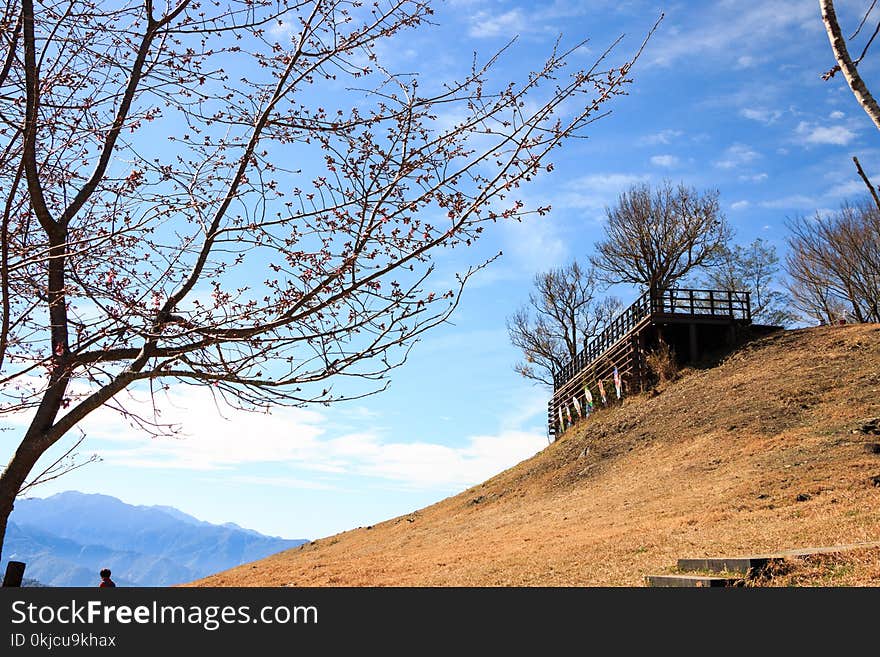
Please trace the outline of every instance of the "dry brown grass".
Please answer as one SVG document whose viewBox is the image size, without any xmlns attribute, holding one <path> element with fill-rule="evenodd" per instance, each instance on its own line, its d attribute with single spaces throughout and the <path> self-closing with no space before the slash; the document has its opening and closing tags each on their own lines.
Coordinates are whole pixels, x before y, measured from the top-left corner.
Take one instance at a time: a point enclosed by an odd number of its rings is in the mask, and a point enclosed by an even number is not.
<svg viewBox="0 0 880 657">
<path fill-rule="evenodd" d="M 880 416 L 880 324 L 784 331 L 746 346 L 715 368 L 693 371 L 667 386 L 661 395 L 632 397 L 571 430 L 539 454 L 477 486 L 424 509 L 366 528 L 358 528 L 200 580 L 196 586 L 550 586 L 641 585 L 644 575 L 668 571 L 678 557 L 737 556 L 804 547 L 880 541 L 880 488 L 872 483 L 880 473 L 880 456 L 865 448 L 880 437 L 857 432 L 866 419 Z M 880 553 L 868 551 L 864 556 L 844 555 L 845 565 L 817 572 L 795 568 L 788 582 L 798 584 L 880 585 Z"/>
<path fill-rule="evenodd" d="M 762 575 L 746 585 L 765 587 L 817 586 L 830 587 L 877 585 L 880 580 L 880 548 L 873 547 L 836 554 L 819 554 L 800 557 L 790 557 L 779 563 L 772 563 Z"/>
<path fill-rule="evenodd" d="M 657 347 L 648 353 L 644 359 L 649 370 L 656 378 L 658 382 L 662 384 L 675 379 L 679 372 L 679 370 L 674 353 L 667 343 L 661 339 Z"/>
</svg>

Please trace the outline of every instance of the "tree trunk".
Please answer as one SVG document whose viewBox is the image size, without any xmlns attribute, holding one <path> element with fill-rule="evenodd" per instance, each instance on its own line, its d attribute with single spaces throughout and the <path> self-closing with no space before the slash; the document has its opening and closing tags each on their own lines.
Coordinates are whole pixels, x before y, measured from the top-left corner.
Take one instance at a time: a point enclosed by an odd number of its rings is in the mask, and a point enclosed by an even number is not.
<svg viewBox="0 0 880 657">
<path fill-rule="evenodd" d="M 45 450 L 40 447 L 39 439 L 30 439 L 26 438 L 19 446 L 0 476 L 0 557 L 1 559 L 8 519 L 13 509 L 15 500 L 29 473 Z"/>
<path fill-rule="evenodd" d="M 855 65 L 850 56 L 836 16 L 833 0 L 819 0 L 822 17 L 836 61 L 856 99 L 874 123 L 876 127 L 880 130 L 880 108 L 860 76 Z"/>
</svg>

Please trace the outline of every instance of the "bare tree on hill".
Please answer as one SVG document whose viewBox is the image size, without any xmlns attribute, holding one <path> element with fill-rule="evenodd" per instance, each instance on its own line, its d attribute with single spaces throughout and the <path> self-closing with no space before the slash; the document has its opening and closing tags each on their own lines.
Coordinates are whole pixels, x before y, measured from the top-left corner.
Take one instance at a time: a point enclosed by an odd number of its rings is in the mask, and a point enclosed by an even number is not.
<svg viewBox="0 0 880 657">
<path fill-rule="evenodd" d="M 788 285 L 795 307 L 807 316 L 821 323 L 833 323 L 845 317 L 857 322 L 880 322 L 880 212 L 873 202 L 865 199 L 857 203 L 844 205 L 839 212 L 831 216 L 799 217 L 789 223 L 790 235 L 788 239 L 789 252 L 786 263 L 790 279 Z"/>
<path fill-rule="evenodd" d="M 853 157 L 854 164 L 873 201 L 873 206 L 866 201 L 844 206 L 838 216 L 826 217 L 816 216 L 814 220 L 800 218 L 791 222 L 792 236 L 788 239 L 792 251 L 786 263 L 791 277 L 790 289 L 796 305 L 804 314 L 822 323 L 829 323 L 845 317 L 858 321 L 880 321 L 880 214 L 880 198 L 877 187 L 872 184 L 857 158 Z M 877 0 L 868 3 L 857 27 L 847 40 L 840 25 L 833 0 L 819 0 L 819 6 L 836 64 L 822 76 L 826 81 L 841 71 L 856 100 L 877 128 L 880 129 L 880 107 L 858 70 L 880 31 L 880 18 L 875 12 Z M 865 31 L 866 38 L 857 57 L 852 59 L 847 43 L 856 39 L 870 20 L 874 21 L 874 29 Z"/>
<path fill-rule="evenodd" d="M 427 1 L 249 0 L 199 3 L 188 0 L 124 0 L 118 3 L 12 0 L 0 10 L 0 187 L 3 191 L 0 257 L 0 398 L 5 417 L 29 418 L 0 480 L 0 544 L 14 500 L 42 455 L 98 408 L 111 407 L 149 432 L 168 431 L 156 418 L 132 416 L 123 392 L 131 388 L 154 391 L 181 384 L 206 386 L 219 397 L 243 409 L 337 401 L 331 382 L 343 376 L 370 384 L 356 395 L 377 391 L 419 335 L 449 317 L 465 282 L 481 263 L 462 272 L 454 289 L 431 289 L 432 254 L 440 249 L 470 246 L 492 222 L 516 219 L 531 211 L 515 199 L 516 189 L 549 165 L 551 151 L 601 116 L 604 103 L 625 89 L 637 54 L 611 66 L 611 48 L 582 69 L 568 61 L 580 44 L 554 48 L 534 71 L 506 85 L 493 77 L 500 52 L 444 86 L 411 74 L 395 74 L 377 60 L 376 45 L 428 21 L 432 13 Z"/>
<path fill-rule="evenodd" d="M 700 192 L 680 184 L 674 187 L 667 181 L 654 190 L 647 183 L 637 184 L 620 194 L 617 205 L 608 209 L 604 239 L 597 244 L 593 264 L 608 283 L 629 283 L 658 294 L 670 289 L 695 269 L 712 265 L 730 238 L 730 230 L 718 203 L 718 191 Z"/>
<path fill-rule="evenodd" d="M 779 258 L 774 247 L 760 237 L 747 245 L 736 244 L 732 249 L 725 246 L 719 252 L 715 265 L 707 269 L 703 284 L 712 289 L 733 290 L 746 290 L 750 292 L 751 313 L 754 321 L 770 325 L 784 326 L 795 320 L 796 316 L 787 309 L 789 300 L 783 292 L 776 288 L 776 278 L 779 271 Z"/>
<path fill-rule="evenodd" d="M 534 276 L 534 288 L 529 295 L 529 302 L 508 318 L 507 327 L 512 344 L 523 352 L 524 360 L 513 367 L 522 376 L 551 387 L 553 383 L 553 372 L 559 370 L 582 350 L 588 341 L 605 327 L 621 309 L 622 303 L 615 297 L 598 298 L 595 271 L 591 268 L 585 269 L 575 261 L 568 265 Z"/>
</svg>

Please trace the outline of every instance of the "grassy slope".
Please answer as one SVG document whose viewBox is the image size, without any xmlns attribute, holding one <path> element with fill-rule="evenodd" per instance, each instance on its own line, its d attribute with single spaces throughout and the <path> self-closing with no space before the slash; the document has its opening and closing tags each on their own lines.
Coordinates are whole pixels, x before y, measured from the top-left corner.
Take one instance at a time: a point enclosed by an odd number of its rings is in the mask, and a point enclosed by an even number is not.
<svg viewBox="0 0 880 657">
<path fill-rule="evenodd" d="M 865 442 L 880 441 L 880 437 L 851 432 L 863 419 L 880 416 L 880 324 L 784 331 L 748 345 L 713 369 L 692 371 L 657 395 L 638 395 L 572 429 L 541 453 L 480 485 L 424 509 L 368 528 L 358 528 L 196 582 L 206 586 L 513 585 L 640 585 L 645 574 L 666 571 L 681 556 L 730 556 L 799 547 L 880 540 L 880 490 L 870 479 L 880 473 L 880 456 L 867 452 Z M 880 584 L 880 550 L 838 571 L 846 574 L 840 584 Z"/>
</svg>

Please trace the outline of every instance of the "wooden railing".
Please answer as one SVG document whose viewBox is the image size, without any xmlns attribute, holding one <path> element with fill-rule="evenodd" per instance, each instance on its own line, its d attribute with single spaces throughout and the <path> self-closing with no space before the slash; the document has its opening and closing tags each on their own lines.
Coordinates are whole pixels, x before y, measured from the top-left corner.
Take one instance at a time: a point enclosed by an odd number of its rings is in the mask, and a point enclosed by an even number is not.
<svg viewBox="0 0 880 657">
<path fill-rule="evenodd" d="M 553 374 L 555 391 L 631 333 L 637 326 L 653 317 L 666 314 L 700 316 L 725 317 L 733 319 L 751 321 L 750 296 L 748 291 L 690 289 L 675 289 L 658 294 L 644 293 L 632 304 L 619 315 L 601 332 L 590 340 L 583 350 L 565 365 Z"/>
<path fill-rule="evenodd" d="M 652 314 L 681 314 L 699 316 L 729 317 L 735 319 L 751 321 L 750 295 L 749 291 L 688 289 L 678 289 L 665 292 L 652 298 Z"/>
</svg>

